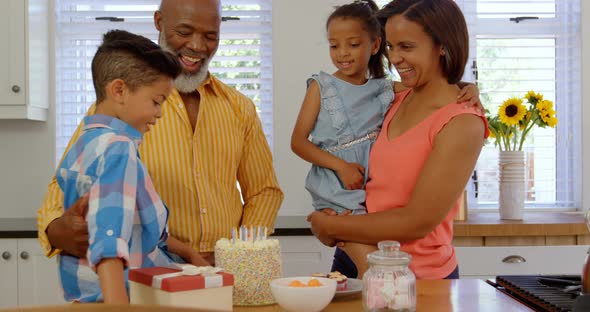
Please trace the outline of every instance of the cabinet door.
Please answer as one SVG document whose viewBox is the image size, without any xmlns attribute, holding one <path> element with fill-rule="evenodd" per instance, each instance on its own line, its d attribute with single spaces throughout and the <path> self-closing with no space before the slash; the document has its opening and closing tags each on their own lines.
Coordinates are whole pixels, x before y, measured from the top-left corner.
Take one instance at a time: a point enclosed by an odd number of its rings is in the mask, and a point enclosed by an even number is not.
<svg viewBox="0 0 590 312">
<path fill-rule="evenodd" d="M 283 272 L 283 276 L 287 277 L 296 276 L 308 276 L 312 273 L 319 272 L 329 272 L 333 260 L 334 248 L 330 248 L 323 245 L 313 236 L 285 236 L 283 237 L 277 237 L 280 243 L 282 256 Z"/>
<path fill-rule="evenodd" d="M 11 307 L 17 306 L 18 302 L 17 288 L 15 286 L 17 283 L 17 239 L 0 239 L 0 308 Z"/>
<path fill-rule="evenodd" d="M 465 278 L 485 276 L 529 274 L 581 274 L 582 268 L 588 247 L 579 245 L 573 246 L 517 246 L 495 247 L 455 247 L 461 277 Z"/>
<path fill-rule="evenodd" d="M 37 240 L 38 239 L 18 239 L 18 303 L 20 306 L 43 305 L 52 305 L 65 303 L 62 293 L 58 276 L 58 268 L 56 258 L 46 258 Z"/>
<path fill-rule="evenodd" d="M 25 43 L 26 19 L 26 1 L 20 0 L 2 0 L 0 3 L 0 42 L 4 43 L 0 52 L 0 106 L 5 105 L 26 105 L 25 88 L 26 88 L 25 79 L 26 66 L 25 61 L 27 51 Z"/>
</svg>

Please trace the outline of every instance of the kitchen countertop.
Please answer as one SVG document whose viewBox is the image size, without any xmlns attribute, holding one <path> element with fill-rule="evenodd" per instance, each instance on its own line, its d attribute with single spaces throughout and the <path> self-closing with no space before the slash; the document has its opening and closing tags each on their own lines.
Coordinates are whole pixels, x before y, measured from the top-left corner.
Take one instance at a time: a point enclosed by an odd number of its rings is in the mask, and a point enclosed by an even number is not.
<svg viewBox="0 0 590 312">
<path fill-rule="evenodd" d="M 499 291 L 486 283 L 482 280 L 476 279 L 461 279 L 457 280 L 419 280 L 416 285 L 417 295 L 417 304 L 416 311 L 438 311 L 442 312 L 453 311 L 468 311 L 472 312 L 485 311 L 507 311 L 516 312 L 533 311 L 524 305 Z M 321 311 L 328 312 L 343 312 L 362 311 L 362 304 L 360 296 L 359 297 L 336 299 L 329 306 Z M 283 311 L 280 307 L 275 305 L 263 307 L 235 307 L 233 312 L 278 312 Z"/>
<path fill-rule="evenodd" d="M 538 213 L 530 212 L 525 214 L 522 221 L 500 220 L 498 213 L 485 213 L 469 214 L 468 219 L 464 221 L 454 221 L 454 237 L 484 236 L 538 236 L 561 235 L 586 235 L 588 232 L 582 212 L 548 212 Z M 37 238 L 36 218 L 0 218 L 0 238 Z M 312 234 L 309 228 L 309 224 L 304 216 L 277 216 L 274 236 L 308 236 Z"/>
<path fill-rule="evenodd" d="M 458 280 L 417 281 L 417 311 L 468 311 L 472 312 L 485 311 L 496 311 L 527 312 L 532 310 L 480 280 L 474 279 L 460 279 Z M 39 311 L 54 312 L 112 312 L 116 311 L 129 312 L 161 312 L 165 311 L 176 312 L 195 312 L 203 310 L 187 309 L 177 309 L 168 307 L 146 306 L 127 306 L 105 305 L 71 304 L 62 306 L 29 308 L 0 309 L 1 312 L 35 312 Z M 361 298 L 357 297 L 336 299 L 323 311 L 334 312 L 362 311 Z M 277 305 L 249 307 L 234 307 L 234 312 L 278 312 L 283 310 Z"/>
<path fill-rule="evenodd" d="M 0 238 L 37 238 L 37 222 L 36 218 L 0 218 Z M 274 235 L 279 236 L 307 236 L 312 235 L 305 217 L 293 216 L 279 216 L 277 218 Z"/>
<path fill-rule="evenodd" d="M 524 214 L 523 220 L 501 220 L 498 213 L 485 213 L 469 214 L 466 221 L 454 221 L 454 237 L 468 236 L 549 236 L 572 235 L 588 235 L 588 229 L 582 212 L 545 212 L 539 213 L 530 212 Z"/>
<path fill-rule="evenodd" d="M 37 222 L 35 218 L 0 218 L 0 238 L 37 238 Z"/>
</svg>

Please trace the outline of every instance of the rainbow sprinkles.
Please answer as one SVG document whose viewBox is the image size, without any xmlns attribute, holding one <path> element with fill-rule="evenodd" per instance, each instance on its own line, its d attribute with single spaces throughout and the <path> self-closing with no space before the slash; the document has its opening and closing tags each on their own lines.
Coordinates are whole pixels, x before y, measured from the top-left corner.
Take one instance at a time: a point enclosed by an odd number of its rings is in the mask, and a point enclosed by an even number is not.
<svg viewBox="0 0 590 312">
<path fill-rule="evenodd" d="M 223 268 L 227 272 L 234 275 L 233 304 L 245 306 L 252 305 L 264 305 L 276 303 L 270 289 L 270 280 L 282 277 L 282 265 L 279 241 L 275 239 L 268 239 L 268 229 L 264 227 L 247 227 L 243 226 L 237 229 L 232 229 L 231 239 L 223 238 L 216 242 L 215 249 L 216 266 Z"/>
</svg>

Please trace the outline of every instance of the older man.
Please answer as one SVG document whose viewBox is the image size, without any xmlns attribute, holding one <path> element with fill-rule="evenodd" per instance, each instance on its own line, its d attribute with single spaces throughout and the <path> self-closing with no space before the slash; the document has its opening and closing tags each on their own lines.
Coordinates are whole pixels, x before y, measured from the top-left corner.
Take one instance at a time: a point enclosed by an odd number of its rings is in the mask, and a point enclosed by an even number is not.
<svg viewBox="0 0 590 312">
<path fill-rule="evenodd" d="M 188 262 L 198 262 L 199 255 L 211 263 L 215 263 L 212 252 L 217 239 L 230 235 L 231 229 L 240 225 L 272 227 L 283 197 L 274 172 L 270 150 L 265 138 L 253 101 L 209 74 L 208 65 L 218 48 L 221 17 L 221 6 L 218 0 L 163 0 L 154 17 L 155 26 L 160 33 L 159 40 L 161 46 L 177 55 L 183 66 L 183 73 L 175 82 L 175 88 L 162 109 L 163 116 L 158 123 L 145 137 L 140 149 L 141 158 L 147 167 L 157 190 L 170 210 L 169 229 L 172 236 L 191 245 L 196 253 L 179 256 Z M 64 213 L 63 204 L 63 194 L 53 178 L 49 186 L 43 205 L 38 212 L 39 240 L 48 256 L 53 256 L 62 250 L 79 257 L 85 257 L 88 242 L 87 229 L 84 216 L 88 198 L 83 197 Z M 75 141 L 84 125 L 80 124 L 70 142 Z M 94 114 L 94 105 L 89 109 L 88 114 Z M 235 185 L 239 182 L 241 193 Z"/>
</svg>

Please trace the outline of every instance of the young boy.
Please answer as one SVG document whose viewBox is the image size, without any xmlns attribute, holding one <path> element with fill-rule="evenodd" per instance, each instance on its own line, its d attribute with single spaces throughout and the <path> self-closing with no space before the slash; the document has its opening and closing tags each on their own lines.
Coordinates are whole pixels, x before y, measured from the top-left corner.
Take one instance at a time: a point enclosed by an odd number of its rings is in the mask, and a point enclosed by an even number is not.
<svg viewBox="0 0 590 312">
<path fill-rule="evenodd" d="M 160 247 L 167 245 L 168 250 L 197 265 L 207 265 L 197 252 L 179 241 L 167 236 L 166 225 L 169 211 L 156 192 L 146 169 L 139 158 L 137 149 L 143 136 L 161 116 L 161 106 L 171 92 L 174 80 L 181 72 L 182 68 L 175 56 L 165 51 L 147 38 L 119 30 L 107 32 L 92 61 L 92 72 L 96 98 L 96 113 L 84 119 L 84 132 L 63 159 L 56 173 L 57 181 L 64 194 L 64 207 L 69 207 L 82 196 L 88 196 L 88 210 L 87 215 L 89 247 L 86 260 L 65 253 L 59 256 L 59 271 L 65 299 L 69 301 L 84 302 L 128 303 L 127 286 L 127 268 L 158 266 L 167 266 L 172 262 Z"/>
</svg>

